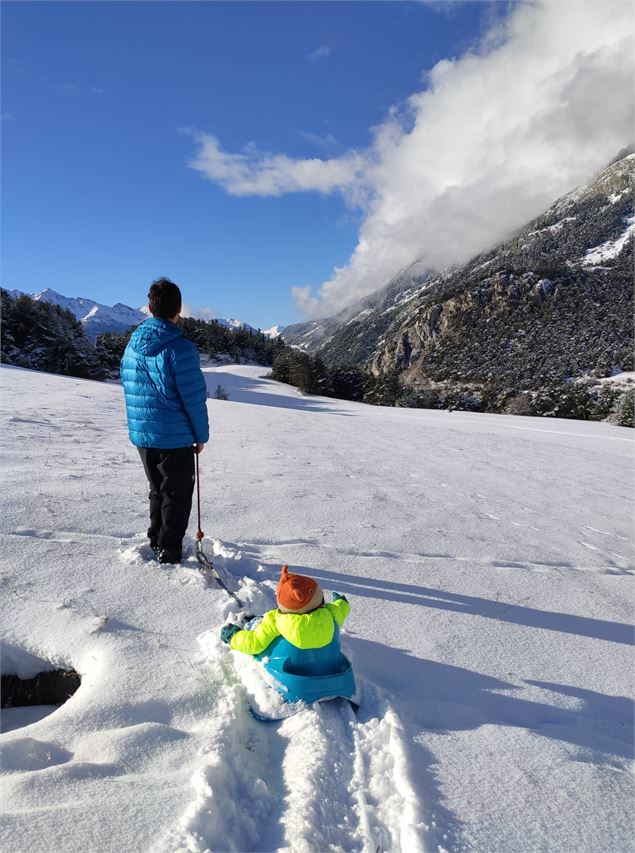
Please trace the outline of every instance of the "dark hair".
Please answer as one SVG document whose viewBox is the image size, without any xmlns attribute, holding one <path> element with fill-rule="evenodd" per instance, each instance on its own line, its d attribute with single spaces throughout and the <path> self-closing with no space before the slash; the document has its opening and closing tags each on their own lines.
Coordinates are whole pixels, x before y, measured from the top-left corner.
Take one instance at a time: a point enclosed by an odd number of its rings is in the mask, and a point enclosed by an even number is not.
<svg viewBox="0 0 635 853">
<path fill-rule="evenodd" d="M 181 292 L 178 286 L 168 278 L 163 277 L 154 281 L 151 286 L 148 294 L 149 304 L 149 308 L 153 316 L 162 319 L 170 319 L 180 312 L 182 307 L 182 301 Z"/>
</svg>

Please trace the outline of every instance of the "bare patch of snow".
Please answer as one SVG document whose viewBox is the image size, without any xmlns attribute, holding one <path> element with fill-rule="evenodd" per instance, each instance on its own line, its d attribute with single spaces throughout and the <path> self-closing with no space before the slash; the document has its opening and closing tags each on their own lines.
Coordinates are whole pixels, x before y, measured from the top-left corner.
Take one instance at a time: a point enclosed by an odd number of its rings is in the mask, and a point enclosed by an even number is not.
<svg viewBox="0 0 635 853">
<path fill-rule="evenodd" d="M 627 187 L 619 192 L 613 194 L 608 197 L 608 201 L 612 204 L 617 202 L 625 195 L 631 191 Z"/>
<path fill-rule="evenodd" d="M 361 311 L 355 315 L 343 325 L 347 326 L 353 323 L 358 322 L 373 312 L 373 308 L 368 308 Z"/>
<path fill-rule="evenodd" d="M 635 384 L 635 371 L 624 371 L 613 374 L 614 375 L 600 379 L 599 382 L 603 384 L 607 384 L 619 386 L 631 386 Z"/>
<path fill-rule="evenodd" d="M 627 220 L 627 226 L 623 233 L 617 239 L 607 241 L 602 244 L 587 251 L 581 259 L 582 266 L 595 266 L 613 258 L 618 256 L 635 230 L 635 215 L 631 215 Z"/>
<path fill-rule="evenodd" d="M 556 233 L 563 228 L 565 223 L 568 222 L 575 221 L 577 217 L 575 216 L 568 216 L 551 225 L 544 228 L 529 232 L 528 232 L 527 236 L 530 237 L 542 234 L 546 232 Z"/>
</svg>

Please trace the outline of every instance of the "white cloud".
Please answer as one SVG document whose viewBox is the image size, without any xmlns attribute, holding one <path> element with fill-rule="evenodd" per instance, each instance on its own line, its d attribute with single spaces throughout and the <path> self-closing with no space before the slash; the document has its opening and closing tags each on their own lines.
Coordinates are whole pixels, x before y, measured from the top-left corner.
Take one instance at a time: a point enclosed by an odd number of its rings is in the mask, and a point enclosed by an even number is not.
<svg viewBox="0 0 635 853">
<path fill-rule="evenodd" d="M 332 51 L 332 47 L 326 45 L 319 46 L 306 56 L 306 59 L 311 62 L 316 62 L 324 59 L 330 55 Z"/>
<path fill-rule="evenodd" d="M 183 303 L 181 314 L 184 317 L 208 321 L 210 320 L 217 319 L 219 315 L 214 309 L 208 306 L 200 308 Z"/>
<path fill-rule="evenodd" d="M 239 155 L 223 152 L 214 136 L 198 135 L 199 152 L 191 165 L 233 194 L 277 195 L 296 191 L 340 192 L 349 205 L 360 207 L 362 214 L 358 243 L 345 267 L 337 268 L 315 293 L 308 286 L 293 288 L 298 307 L 309 316 L 328 315 L 383 285 L 398 269 L 420 257 L 436 268 L 462 261 L 499 240 L 537 214 L 560 195 L 585 181 L 633 138 L 633 22 L 630 4 L 616 0 L 571 0 L 567 2 L 538 0 L 515 5 L 507 18 L 495 22 L 478 47 L 459 58 L 442 60 L 426 75 L 425 88 L 391 111 L 385 121 L 372 131 L 372 142 L 365 151 L 351 151 L 338 158 L 303 160 L 263 153 L 252 146 Z"/>
<path fill-rule="evenodd" d="M 308 317 L 316 317 L 321 315 L 321 305 L 320 300 L 316 297 L 311 295 L 311 289 L 309 285 L 301 287 L 299 286 L 292 287 L 291 291 L 297 307 L 302 314 Z"/>
<path fill-rule="evenodd" d="M 337 190 L 354 200 L 355 190 L 362 182 L 362 171 L 365 166 L 365 160 L 355 152 L 350 152 L 340 158 L 325 160 L 317 158 L 301 160 L 260 151 L 254 144 L 245 147 L 242 153 L 231 153 L 223 151 L 216 137 L 205 133 L 195 133 L 194 137 L 198 146 L 197 154 L 189 165 L 222 187 L 231 195 L 246 195 L 277 196 L 285 193 L 311 190 L 327 193 Z"/>
<path fill-rule="evenodd" d="M 319 148 L 328 149 L 334 149 L 337 145 L 337 139 L 331 134 L 327 134 L 323 136 L 313 133 L 302 131 L 298 131 L 299 135 L 308 142 Z"/>
</svg>

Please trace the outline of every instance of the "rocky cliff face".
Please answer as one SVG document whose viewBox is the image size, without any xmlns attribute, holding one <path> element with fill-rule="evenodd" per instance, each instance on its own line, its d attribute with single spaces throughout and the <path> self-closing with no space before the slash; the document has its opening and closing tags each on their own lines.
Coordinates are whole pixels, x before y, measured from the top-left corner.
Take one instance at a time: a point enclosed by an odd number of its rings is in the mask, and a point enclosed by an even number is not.
<svg viewBox="0 0 635 853">
<path fill-rule="evenodd" d="M 503 244 L 471 260 L 468 264 L 432 276 L 408 289 L 406 280 L 400 282 L 402 296 L 388 307 L 358 315 L 331 331 L 318 350 L 328 362 L 345 361 L 366 366 L 374 375 L 397 370 L 409 384 L 418 385 L 446 380 L 479 383 L 502 381 L 509 387 L 538 387 L 546 381 L 579 376 L 591 371 L 604 376 L 616 368 L 632 369 L 633 351 L 633 185 L 635 154 L 625 154 L 608 166 L 594 181 L 557 201 L 551 208 Z"/>
</svg>

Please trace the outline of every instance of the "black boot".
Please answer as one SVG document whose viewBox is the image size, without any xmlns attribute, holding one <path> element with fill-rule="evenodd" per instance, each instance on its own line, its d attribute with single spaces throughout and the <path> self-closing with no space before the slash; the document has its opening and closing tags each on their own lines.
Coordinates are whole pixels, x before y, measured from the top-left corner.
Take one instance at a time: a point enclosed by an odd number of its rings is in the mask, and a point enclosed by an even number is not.
<svg viewBox="0 0 635 853">
<path fill-rule="evenodd" d="M 181 562 L 182 556 L 181 551 L 179 551 L 168 549 L 161 549 L 158 554 L 159 563 L 164 564 L 177 564 Z"/>
</svg>

